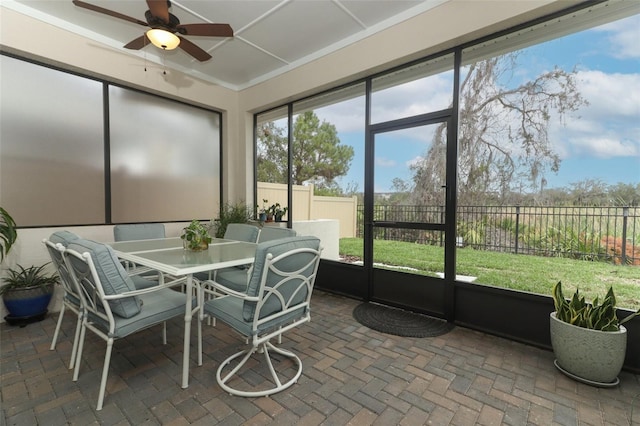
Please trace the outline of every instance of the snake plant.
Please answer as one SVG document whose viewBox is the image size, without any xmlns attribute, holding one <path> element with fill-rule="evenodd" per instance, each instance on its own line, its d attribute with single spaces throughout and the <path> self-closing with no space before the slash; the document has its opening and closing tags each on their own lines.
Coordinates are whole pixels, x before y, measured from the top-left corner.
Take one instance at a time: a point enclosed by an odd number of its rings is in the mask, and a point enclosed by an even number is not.
<svg viewBox="0 0 640 426">
<path fill-rule="evenodd" d="M 3 279 L 4 285 L 0 287 L 0 295 L 4 295 L 13 290 L 24 289 L 34 287 L 45 287 L 59 283 L 59 276 L 56 274 L 48 274 L 44 268 L 49 264 L 45 264 L 40 266 L 32 266 L 25 268 L 18 264 L 16 268 L 9 268 L 7 276 Z"/>
<path fill-rule="evenodd" d="M 554 286 L 553 293 L 553 297 L 556 310 L 556 318 L 570 324 L 589 329 L 604 331 L 618 331 L 620 325 L 640 314 L 640 310 L 628 316 L 621 321 L 617 318 L 616 309 L 616 298 L 612 287 L 610 287 L 601 304 L 597 296 L 592 303 L 587 303 L 584 298 L 577 289 L 570 300 L 566 299 L 563 294 L 561 282 L 559 282 Z"/>
</svg>

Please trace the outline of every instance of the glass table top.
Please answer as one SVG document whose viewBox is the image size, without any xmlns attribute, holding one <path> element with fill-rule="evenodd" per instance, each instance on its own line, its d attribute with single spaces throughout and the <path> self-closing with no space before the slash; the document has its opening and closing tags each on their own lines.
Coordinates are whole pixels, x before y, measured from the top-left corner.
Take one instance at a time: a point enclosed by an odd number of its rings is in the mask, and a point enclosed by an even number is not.
<svg viewBox="0 0 640 426">
<path fill-rule="evenodd" d="M 184 275 L 197 272 L 201 272 L 252 263 L 254 259 L 257 244 L 223 239 L 214 239 L 207 250 L 199 251 L 184 250 L 181 238 L 168 238 L 164 239 L 131 241 L 110 243 L 119 258 L 175 275 Z"/>
</svg>

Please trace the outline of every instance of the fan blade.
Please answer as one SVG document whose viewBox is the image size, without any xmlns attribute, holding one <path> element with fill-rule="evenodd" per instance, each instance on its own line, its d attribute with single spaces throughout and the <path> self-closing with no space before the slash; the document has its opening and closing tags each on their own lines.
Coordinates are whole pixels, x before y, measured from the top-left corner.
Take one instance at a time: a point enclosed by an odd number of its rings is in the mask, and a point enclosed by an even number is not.
<svg viewBox="0 0 640 426">
<path fill-rule="evenodd" d="M 124 48 L 135 50 L 138 50 L 152 43 L 150 41 L 147 37 L 146 34 L 143 35 L 133 40 L 124 46 Z"/>
<path fill-rule="evenodd" d="M 160 19 L 168 24 L 170 19 L 169 17 L 168 4 L 168 0 L 146 0 L 148 6 L 150 11 L 153 16 Z"/>
<path fill-rule="evenodd" d="M 233 37 L 233 31 L 230 25 L 226 24 L 201 23 L 199 24 L 186 24 L 177 26 L 177 31 L 184 35 L 195 36 L 231 37 Z"/>
<path fill-rule="evenodd" d="M 83 8 L 90 10 L 110 16 L 131 22 L 140 25 L 147 26 L 149 25 L 145 22 L 114 11 L 109 10 L 95 5 L 84 2 L 80 0 L 73 0 L 74 5 Z"/>
<path fill-rule="evenodd" d="M 179 47 L 192 56 L 198 60 L 202 62 L 209 60 L 212 57 L 208 53 L 199 47 L 188 40 L 182 37 L 178 36 L 180 38 L 180 42 Z"/>
</svg>

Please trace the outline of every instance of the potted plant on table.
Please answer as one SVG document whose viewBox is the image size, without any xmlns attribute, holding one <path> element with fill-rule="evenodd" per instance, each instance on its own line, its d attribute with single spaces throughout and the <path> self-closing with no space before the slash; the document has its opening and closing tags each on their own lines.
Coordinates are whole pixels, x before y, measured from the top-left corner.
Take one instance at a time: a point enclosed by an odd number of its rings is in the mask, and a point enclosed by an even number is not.
<svg viewBox="0 0 640 426">
<path fill-rule="evenodd" d="M 560 281 L 553 288 L 553 297 L 556 311 L 550 314 L 550 329 L 552 346 L 556 357 L 555 364 L 558 369 L 570 377 L 588 384 L 605 387 L 618 385 L 619 381 L 617 377 L 623 366 L 626 352 L 627 330 L 622 324 L 640 314 L 640 310 L 621 320 L 617 319 L 615 294 L 611 286 L 600 304 L 598 297 L 588 304 L 577 289 L 570 300 L 565 299 Z"/>
<path fill-rule="evenodd" d="M 183 228 L 183 232 L 181 236 L 184 248 L 193 251 L 199 251 L 206 250 L 211 242 L 212 239 L 209 233 L 209 228 L 197 220 L 193 220 L 187 227 Z"/>
</svg>

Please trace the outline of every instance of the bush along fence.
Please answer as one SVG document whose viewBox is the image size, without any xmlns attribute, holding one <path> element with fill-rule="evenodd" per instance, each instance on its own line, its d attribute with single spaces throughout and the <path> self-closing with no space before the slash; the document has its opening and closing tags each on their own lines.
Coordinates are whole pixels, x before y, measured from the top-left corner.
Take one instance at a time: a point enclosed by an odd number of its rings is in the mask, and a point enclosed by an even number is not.
<svg viewBox="0 0 640 426">
<path fill-rule="evenodd" d="M 547 207 L 525 206 L 459 206 L 457 213 L 457 246 L 477 249 L 543 256 L 555 256 L 587 260 L 611 262 L 615 264 L 640 266 L 640 207 Z M 385 221 L 435 223 L 444 223 L 444 206 L 389 205 L 377 205 L 374 210 L 374 221 Z M 375 228 L 375 238 L 444 246 L 444 233 L 411 229 Z M 358 237 L 363 236 L 363 205 L 358 205 Z"/>
</svg>

